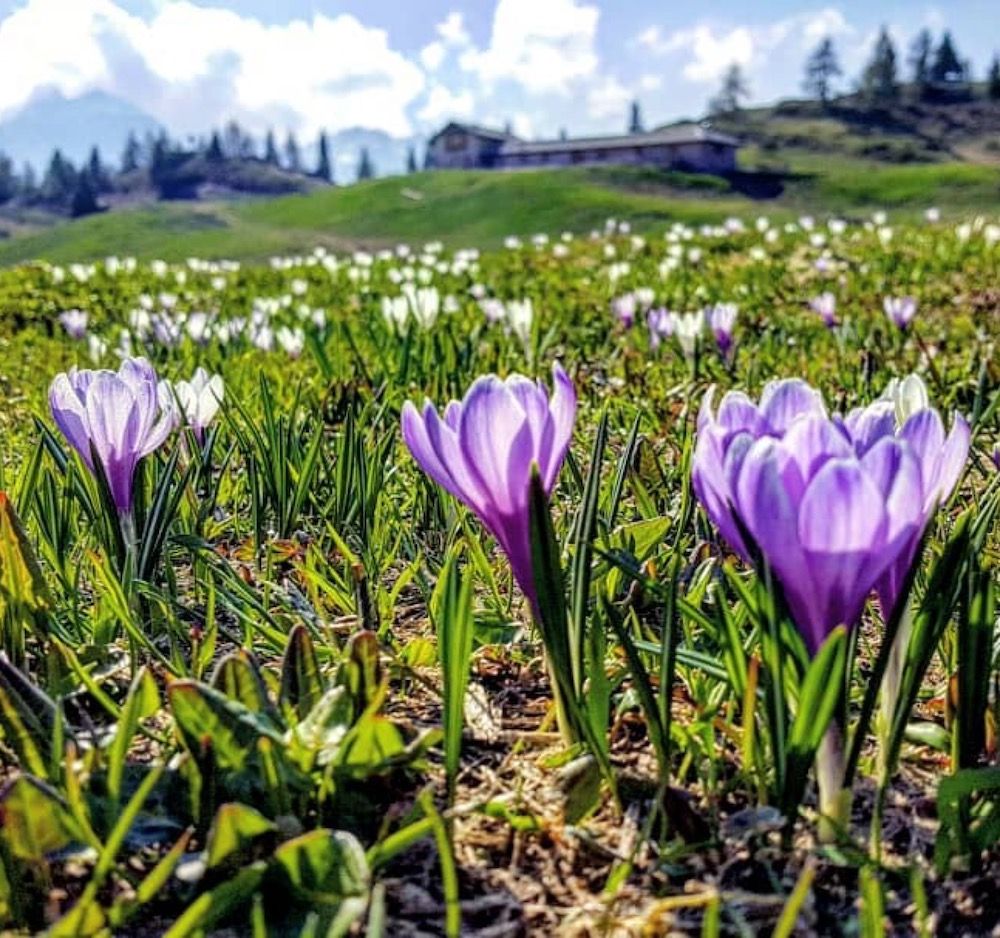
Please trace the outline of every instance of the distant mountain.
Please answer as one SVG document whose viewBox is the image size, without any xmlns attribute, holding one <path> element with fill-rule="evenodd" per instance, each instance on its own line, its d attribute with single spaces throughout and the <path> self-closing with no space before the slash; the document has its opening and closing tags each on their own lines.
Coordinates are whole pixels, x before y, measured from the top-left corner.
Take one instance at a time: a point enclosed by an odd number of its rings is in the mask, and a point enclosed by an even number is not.
<svg viewBox="0 0 1000 938">
<path fill-rule="evenodd" d="M 130 130 L 142 137 L 146 132 L 157 133 L 161 126 L 157 120 L 130 103 L 101 91 L 93 91 L 74 98 L 67 98 L 61 92 L 51 89 L 38 94 L 15 114 L 0 122 L 0 150 L 12 158 L 17 166 L 29 161 L 41 173 L 57 147 L 77 165 L 87 157 L 92 146 L 97 145 L 105 162 L 117 164 Z"/>
<path fill-rule="evenodd" d="M 29 161 L 39 173 L 43 172 L 56 146 L 77 165 L 86 158 L 92 146 L 97 145 L 106 163 L 118 164 L 129 131 L 134 131 L 141 139 L 147 132 L 155 134 L 161 130 L 160 122 L 127 101 L 101 91 L 94 91 L 69 99 L 57 90 L 49 89 L 36 95 L 23 107 L 11 116 L 0 121 L 0 151 L 11 157 L 18 168 Z M 357 127 L 343 130 L 329 136 L 335 178 L 338 183 L 355 182 L 361 149 L 366 146 L 378 176 L 405 172 L 409 146 L 416 146 L 418 160 L 422 166 L 423 138 L 395 138 L 384 132 Z M 316 141 L 299 136 L 303 163 L 308 170 L 315 166 L 317 155 Z M 285 135 L 283 128 L 275 128 L 279 143 Z"/>
<path fill-rule="evenodd" d="M 382 131 L 357 127 L 343 130 L 330 135 L 330 147 L 333 157 L 335 181 L 343 184 L 355 182 L 361 149 L 367 148 L 377 175 L 382 176 L 405 173 L 408 150 L 411 145 L 416 148 L 418 165 L 422 167 L 424 142 L 421 137 L 395 138 Z M 310 148 L 311 159 L 315 160 L 313 153 L 314 148 Z"/>
</svg>

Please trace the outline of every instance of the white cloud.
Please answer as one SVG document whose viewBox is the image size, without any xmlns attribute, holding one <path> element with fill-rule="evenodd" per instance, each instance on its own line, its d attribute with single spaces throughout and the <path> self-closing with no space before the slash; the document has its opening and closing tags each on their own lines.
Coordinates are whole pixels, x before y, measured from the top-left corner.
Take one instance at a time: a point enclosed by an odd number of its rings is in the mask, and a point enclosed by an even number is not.
<svg viewBox="0 0 1000 938">
<path fill-rule="evenodd" d="M 435 40 L 425 46 L 421 49 L 420 56 L 421 62 L 426 69 L 431 72 L 437 71 L 443 62 L 447 52 L 445 46 L 442 42 Z"/>
<path fill-rule="evenodd" d="M 463 13 L 456 11 L 451 11 L 443 22 L 437 25 L 436 30 L 438 34 L 445 43 L 451 46 L 460 46 L 467 45 L 471 39 L 465 28 Z"/>
<path fill-rule="evenodd" d="M 659 90 L 663 85 L 663 80 L 661 76 L 656 74 L 644 74 L 640 77 L 638 85 L 640 91 L 647 92 L 653 92 Z"/>
<path fill-rule="evenodd" d="M 422 48 L 420 52 L 420 60 L 425 69 L 429 72 L 436 72 L 441 66 L 451 50 L 464 48 L 470 44 L 470 37 L 465 28 L 463 13 L 452 10 L 444 20 L 436 25 L 435 30 L 439 38 L 432 41 Z"/>
<path fill-rule="evenodd" d="M 70 96 L 97 87 L 129 100 L 169 125 L 176 132 L 201 131 L 232 116 L 257 133 L 271 125 L 288 126 L 306 134 L 361 125 L 403 136 L 412 130 L 406 108 L 421 94 L 426 81 L 420 67 L 390 47 L 386 31 L 369 27 L 351 15 L 315 15 L 311 21 L 295 20 L 271 26 L 228 9 L 197 6 L 185 0 L 165 4 L 147 21 L 130 14 L 113 0 L 31 0 L 0 22 L 0 115 L 20 107 L 39 87 L 54 86 Z"/>
<path fill-rule="evenodd" d="M 587 78 L 594 74 L 598 65 L 595 42 L 599 13 L 598 7 L 571 0 L 497 0 L 489 46 L 485 49 L 470 48 L 460 58 L 461 68 L 475 73 L 486 86 L 505 79 L 514 82 L 530 93 L 568 94 L 573 82 Z"/>
<path fill-rule="evenodd" d="M 855 32 L 839 8 L 827 7 L 818 10 L 808 11 L 764 24 L 742 25 L 720 28 L 703 23 L 665 35 L 657 26 L 650 26 L 635 37 L 634 44 L 658 56 L 679 55 L 685 57 L 680 72 L 686 80 L 695 83 L 715 83 L 733 63 L 749 70 L 770 67 L 775 62 L 807 53 L 825 37 L 841 38 L 850 36 Z"/>
<path fill-rule="evenodd" d="M 626 119 L 628 106 L 634 96 L 630 89 L 626 87 L 614 77 L 610 76 L 604 78 L 590 89 L 587 98 L 587 109 L 590 117 L 597 120 L 619 117 L 623 123 Z"/>
<path fill-rule="evenodd" d="M 685 51 L 690 56 L 682 69 L 683 78 L 693 82 L 715 82 L 732 65 L 748 66 L 753 58 L 755 47 L 754 38 L 748 27 L 740 26 L 718 35 L 709 26 L 698 26 L 693 28 L 675 32 L 663 42 L 661 49 L 665 52 Z"/>
<path fill-rule="evenodd" d="M 420 120 L 432 125 L 437 125 L 449 119 L 459 119 L 472 117 L 475 109 L 475 101 L 471 92 L 467 90 L 456 93 L 451 92 L 448 88 L 440 84 L 434 84 L 428 94 L 427 99 L 417 115 Z"/>
</svg>

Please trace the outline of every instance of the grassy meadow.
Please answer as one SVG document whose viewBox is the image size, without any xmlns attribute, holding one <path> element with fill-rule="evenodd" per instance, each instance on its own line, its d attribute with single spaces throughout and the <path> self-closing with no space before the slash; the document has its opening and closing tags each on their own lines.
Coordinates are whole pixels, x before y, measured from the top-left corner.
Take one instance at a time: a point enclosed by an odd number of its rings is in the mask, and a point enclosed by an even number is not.
<svg viewBox="0 0 1000 938">
<path fill-rule="evenodd" d="M 334 250 L 393 246 L 398 242 L 442 240 L 451 247 L 497 248 L 508 234 L 528 237 L 539 232 L 586 234 L 609 217 L 629 218 L 636 231 L 656 230 L 674 222 L 695 225 L 720 222 L 730 215 L 766 214 L 790 220 L 803 213 L 857 217 L 885 207 L 915 219 L 929 206 L 937 206 L 950 218 L 1000 204 L 1000 167 L 952 162 L 898 166 L 851 156 L 795 152 L 786 165 L 793 175 L 779 198 L 754 201 L 732 190 L 726 182 L 712 178 L 627 168 L 589 168 L 498 173 L 480 172 L 419 173 L 297 195 L 218 202 L 180 202 L 117 208 L 103 215 L 23 231 L 0 242 L 0 265 L 41 259 L 64 263 L 99 259 L 124 252 L 143 259 L 183 260 L 188 256 L 261 260 L 274 254 L 303 253 L 320 244 Z M 746 160 L 756 160 L 751 148 Z"/>
<path fill-rule="evenodd" d="M 692 196 L 693 179 L 634 173 L 421 174 L 277 200 L 137 207 L 0 243 L 0 523 L 0 925 L 12 934 L 194 936 L 989 934 L 1000 925 L 995 889 L 1000 870 L 998 591 L 1000 587 L 1000 227 L 996 222 L 997 170 L 946 165 L 872 169 L 851 161 L 762 205 L 721 190 Z"/>
</svg>

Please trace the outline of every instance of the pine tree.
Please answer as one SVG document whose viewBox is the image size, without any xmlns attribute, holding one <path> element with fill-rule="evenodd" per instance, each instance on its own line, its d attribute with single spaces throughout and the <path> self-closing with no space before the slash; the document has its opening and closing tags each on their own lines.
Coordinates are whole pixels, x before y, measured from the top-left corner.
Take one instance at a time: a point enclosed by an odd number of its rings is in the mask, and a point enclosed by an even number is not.
<svg viewBox="0 0 1000 938">
<path fill-rule="evenodd" d="M 987 97 L 993 101 L 1000 101 L 1000 55 L 996 55 L 993 59 L 989 71 L 987 81 Z"/>
<path fill-rule="evenodd" d="M 628 130 L 629 134 L 639 134 L 644 132 L 644 126 L 641 114 L 639 101 L 635 100 L 631 103 Z"/>
<path fill-rule="evenodd" d="M 89 172 L 81 172 L 78 177 L 70 205 L 70 212 L 72 217 L 77 218 L 96 213 L 100 210 L 93 185 L 91 181 Z"/>
<path fill-rule="evenodd" d="M 959 83 L 965 80 L 965 68 L 955 48 L 950 32 L 946 31 L 943 35 L 942 40 L 935 53 L 934 61 L 930 73 L 932 81 L 944 83 Z"/>
<path fill-rule="evenodd" d="M 38 199 L 39 195 L 37 177 L 34 167 L 29 163 L 25 163 L 23 167 L 19 182 L 19 195 L 25 202 L 32 203 Z"/>
<path fill-rule="evenodd" d="M 807 60 L 804 86 L 806 91 L 826 105 L 830 98 L 833 79 L 843 74 L 831 38 L 826 36 Z"/>
<path fill-rule="evenodd" d="M 738 64 L 734 63 L 728 69 L 723 80 L 723 85 L 718 95 L 709 102 L 709 111 L 714 114 L 735 114 L 741 110 L 741 100 L 749 96 L 749 90 L 741 68 Z"/>
<path fill-rule="evenodd" d="M 276 166 L 280 166 L 280 159 L 277 148 L 273 131 L 268 129 L 265 140 L 265 154 L 264 158 L 266 163 Z"/>
<path fill-rule="evenodd" d="M 51 205 L 64 206 L 68 204 L 72 198 L 76 184 L 76 173 L 71 163 L 64 158 L 60 150 L 56 149 L 53 153 L 42 183 L 41 190 L 42 199 Z"/>
<path fill-rule="evenodd" d="M 406 169 L 408 173 L 414 173 L 418 171 L 418 164 L 415 146 L 411 145 L 408 148 Z"/>
<path fill-rule="evenodd" d="M 0 205 L 4 204 L 12 199 L 17 195 L 19 186 L 12 160 L 4 154 L 0 153 Z"/>
<path fill-rule="evenodd" d="M 154 176 L 162 172 L 166 167 L 170 151 L 170 141 L 165 131 L 161 131 L 159 135 L 153 141 L 150 159 L 150 172 Z"/>
<path fill-rule="evenodd" d="M 113 188 L 110 175 L 103 165 L 98 148 L 94 146 L 91 150 L 87 164 L 86 173 L 89 177 L 91 185 L 95 193 L 109 193 Z"/>
<path fill-rule="evenodd" d="M 142 147 L 142 154 L 140 158 L 140 162 L 144 162 L 147 166 L 151 166 L 156 147 L 157 135 L 154 135 L 151 131 L 147 130 L 143 136 Z M 160 136 L 163 135 L 161 130 Z"/>
<path fill-rule="evenodd" d="M 375 173 L 375 169 L 366 146 L 361 148 L 357 174 L 358 181 L 368 180 L 374 177 Z"/>
<path fill-rule="evenodd" d="M 301 172 L 301 160 L 299 147 L 294 134 L 290 130 L 285 143 L 285 168 L 292 172 Z"/>
<path fill-rule="evenodd" d="M 894 44 L 886 28 L 882 27 L 876 43 L 872 58 L 864 72 L 862 85 L 866 96 L 872 101 L 887 102 L 897 99 L 899 90 L 897 80 L 897 56 Z"/>
<path fill-rule="evenodd" d="M 933 40 L 930 31 L 924 28 L 917 36 L 910 48 L 909 62 L 912 69 L 912 80 L 919 98 L 925 98 L 931 79 L 931 60 Z"/>
<path fill-rule="evenodd" d="M 218 131 L 213 130 L 208 146 L 205 152 L 206 159 L 213 162 L 221 162 L 224 158 L 224 153 L 220 136 Z"/>
<path fill-rule="evenodd" d="M 319 134 L 318 149 L 318 162 L 316 171 L 314 175 L 318 178 L 326 182 L 332 182 L 332 167 L 330 157 L 328 139 L 325 130 Z"/>
<path fill-rule="evenodd" d="M 126 143 L 123 153 L 121 163 L 121 171 L 124 173 L 131 173 L 138 169 L 140 165 L 141 153 L 141 146 L 134 132 L 130 131 Z"/>
<path fill-rule="evenodd" d="M 242 131 L 239 125 L 234 119 L 228 122 L 223 131 L 222 140 L 222 148 L 224 153 L 227 158 L 238 158 L 240 154 L 242 138 Z"/>
</svg>

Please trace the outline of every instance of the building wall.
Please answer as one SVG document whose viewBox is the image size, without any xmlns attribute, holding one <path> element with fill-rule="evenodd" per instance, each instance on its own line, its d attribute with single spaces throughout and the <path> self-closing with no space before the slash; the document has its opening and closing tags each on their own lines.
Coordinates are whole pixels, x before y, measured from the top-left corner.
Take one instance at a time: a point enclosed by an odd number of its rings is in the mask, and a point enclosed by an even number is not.
<svg viewBox="0 0 1000 938">
<path fill-rule="evenodd" d="M 500 153 L 498 165 L 503 168 L 554 167 L 577 165 L 649 165 L 669 169 L 684 169 L 692 171 L 712 173 L 726 173 L 736 169 L 735 147 L 697 141 L 685 144 L 674 144 L 629 148 L 551 150 L 543 153 Z"/>
<path fill-rule="evenodd" d="M 704 141 L 692 141 L 687 143 L 629 147 L 601 147 L 597 145 L 590 149 L 553 149 L 542 152 L 502 152 L 503 142 L 456 128 L 438 135 L 429 145 L 427 164 L 429 168 L 454 169 L 551 167 L 578 165 L 645 165 L 707 173 L 724 174 L 736 170 L 736 147 Z"/>
<path fill-rule="evenodd" d="M 440 134 L 429 146 L 427 164 L 432 168 L 468 169 L 489 168 L 494 165 L 502 142 L 459 131 Z"/>
</svg>

